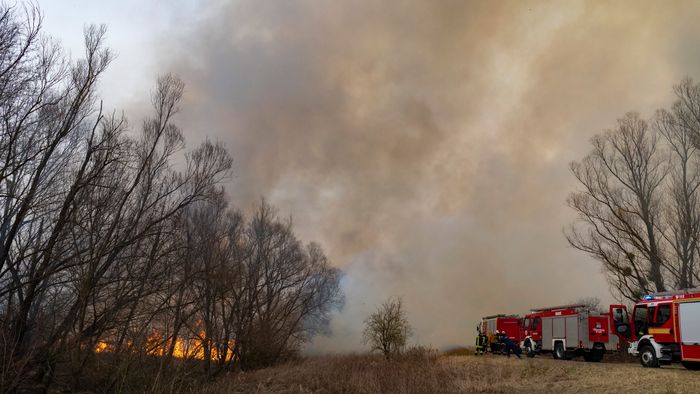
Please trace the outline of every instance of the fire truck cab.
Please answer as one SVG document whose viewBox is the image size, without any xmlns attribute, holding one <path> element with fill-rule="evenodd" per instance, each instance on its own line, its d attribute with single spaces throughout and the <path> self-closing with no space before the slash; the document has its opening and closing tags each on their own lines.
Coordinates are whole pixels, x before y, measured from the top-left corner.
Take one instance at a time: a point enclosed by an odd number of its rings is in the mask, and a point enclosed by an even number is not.
<svg viewBox="0 0 700 394">
<path fill-rule="evenodd" d="M 617 324 L 614 319 L 616 312 L 623 311 L 623 316 L 628 316 L 625 307 L 618 305 L 611 305 L 609 312 L 602 313 L 592 310 L 584 305 L 566 305 L 562 306 L 534 309 L 523 318 L 523 339 L 521 347 L 528 357 L 533 357 L 537 354 L 551 353 L 555 359 L 569 359 L 576 356 L 583 356 L 585 361 L 596 362 L 601 361 L 606 350 L 619 350 L 619 337 L 618 328 L 625 332 L 624 324 Z"/>
<path fill-rule="evenodd" d="M 657 293 L 648 295 L 635 305 L 632 315 L 632 330 L 629 336 L 631 342 L 627 352 L 634 356 L 639 356 L 641 364 L 645 367 L 658 367 L 662 364 L 669 364 L 675 362 L 681 362 L 687 369 L 700 370 L 700 288 L 675 292 Z"/>
</svg>

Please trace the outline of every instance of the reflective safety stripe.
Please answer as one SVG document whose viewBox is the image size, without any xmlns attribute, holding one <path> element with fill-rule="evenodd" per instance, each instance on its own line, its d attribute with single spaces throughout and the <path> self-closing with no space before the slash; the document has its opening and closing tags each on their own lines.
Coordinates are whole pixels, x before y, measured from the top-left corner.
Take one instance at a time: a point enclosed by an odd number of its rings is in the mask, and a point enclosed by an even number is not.
<svg viewBox="0 0 700 394">
<path fill-rule="evenodd" d="M 668 328 L 649 328 L 649 334 L 670 334 L 670 329 Z"/>
</svg>

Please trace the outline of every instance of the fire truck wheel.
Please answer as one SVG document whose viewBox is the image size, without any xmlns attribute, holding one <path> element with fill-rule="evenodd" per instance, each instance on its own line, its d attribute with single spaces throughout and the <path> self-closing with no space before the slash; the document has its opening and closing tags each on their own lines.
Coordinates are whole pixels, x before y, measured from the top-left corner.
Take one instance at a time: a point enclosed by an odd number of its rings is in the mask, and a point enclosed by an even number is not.
<svg viewBox="0 0 700 394">
<path fill-rule="evenodd" d="M 535 357 L 535 353 L 532 344 L 532 342 L 528 339 L 525 343 L 525 353 L 528 358 L 533 358 Z"/>
<path fill-rule="evenodd" d="M 563 345 L 560 341 L 555 344 L 553 355 L 554 359 L 562 360 L 565 359 L 566 353 L 565 355 L 565 350 Z"/>
<path fill-rule="evenodd" d="M 700 362 L 695 362 L 683 361 L 682 364 L 686 369 L 692 370 L 697 371 L 695 370 L 700 370 Z"/>
<path fill-rule="evenodd" d="M 650 345 L 646 345 L 641 349 L 640 354 L 640 359 L 642 366 L 649 368 L 656 368 L 660 367 L 660 365 L 655 352 L 654 348 Z"/>
</svg>

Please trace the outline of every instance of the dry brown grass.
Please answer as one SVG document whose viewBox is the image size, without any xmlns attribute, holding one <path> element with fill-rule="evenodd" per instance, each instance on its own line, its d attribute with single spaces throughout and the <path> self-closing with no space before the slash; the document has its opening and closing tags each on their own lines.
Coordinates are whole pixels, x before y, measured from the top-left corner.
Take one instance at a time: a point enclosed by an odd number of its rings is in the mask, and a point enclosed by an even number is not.
<svg viewBox="0 0 700 394">
<path fill-rule="evenodd" d="M 544 357 L 520 360 L 498 356 L 439 356 L 433 352 L 416 351 L 403 357 L 393 360 L 384 360 L 381 356 L 363 355 L 334 356 L 311 358 L 296 364 L 289 364 L 253 372 L 233 374 L 218 380 L 203 389 L 210 394 L 229 393 L 447 393 L 466 392 L 495 393 L 529 393 L 534 392 L 557 393 L 567 392 L 586 393 L 590 392 L 603 393 L 700 393 L 700 372 L 695 372 L 676 367 L 667 367 L 652 370 L 643 368 L 637 364 L 600 363 L 596 364 L 572 361 L 557 361 Z"/>
<path fill-rule="evenodd" d="M 443 356 L 469 356 L 474 355 L 474 351 L 472 348 L 462 347 L 456 347 L 451 349 L 447 350 L 442 353 Z"/>
<path fill-rule="evenodd" d="M 700 393 L 700 373 L 686 370 L 677 366 L 658 369 L 644 369 L 639 364 L 627 363 L 587 363 L 580 361 L 560 361 L 545 357 L 530 359 L 505 358 L 496 356 L 484 357 L 449 357 L 440 360 L 444 367 L 454 372 L 456 391 L 464 392 L 529 393 L 533 392 L 560 393 Z"/>
<path fill-rule="evenodd" d="M 381 355 L 351 355 L 311 358 L 296 364 L 288 364 L 252 372 L 234 374 L 220 380 L 208 387 L 206 393 L 247 393 L 251 392 L 270 393 L 381 393 L 391 392 L 412 393 L 441 392 L 441 385 L 451 380 L 448 369 L 444 368 L 437 352 L 423 351 L 414 351 L 388 361 Z"/>
</svg>

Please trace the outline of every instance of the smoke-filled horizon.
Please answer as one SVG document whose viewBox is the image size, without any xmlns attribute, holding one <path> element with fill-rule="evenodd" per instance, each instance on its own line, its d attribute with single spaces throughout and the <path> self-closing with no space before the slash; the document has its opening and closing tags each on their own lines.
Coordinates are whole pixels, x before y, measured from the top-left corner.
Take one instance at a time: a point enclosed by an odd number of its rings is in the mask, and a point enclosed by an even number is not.
<svg viewBox="0 0 700 394">
<path fill-rule="evenodd" d="M 137 2 L 89 8 L 69 20 L 80 23 L 108 23 L 118 56 L 102 87 L 106 98 L 113 91 L 135 125 L 153 78 L 158 73 L 177 72 L 186 84 L 185 98 L 178 120 L 190 143 L 206 138 L 223 140 L 234 157 L 234 175 L 226 187 L 233 205 L 249 210 L 263 196 L 285 216 L 289 215 L 304 241 L 319 241 L 335 265 L 344 271 L 345 308 L 333 318 L 331 336 L 315 338 L 308 352 L 360 351 L 363 318 L 388 297 L 402 296 L 415 332 L 413 342 L 440 347 L 471 343 L 475 326 L 482 315 L 525 312 L 531 307 L 560 304 L 588 296 L 613 300 L 597 261 L 568 247 L 562 231 L 575 217 L 564 201 L 577 186 L 567 166 L 590 150 L 589 138 L 610 127 L 629 110 L 639 111 L 645 118 L 672 102 L 672 86 L 686 76 L 698 78 L 700 30 L 696 29 L 700 5 L 693 2 L 468 2 L 464 1 L 330 2 L 298 0 L 285 2 L 223 1 L 197 5 L 189 0 L 146 5 Z M 57 21 L 66 10 L 46 4 L 47 32 L 61 37 L 63 26 Z"/>
</svg>

